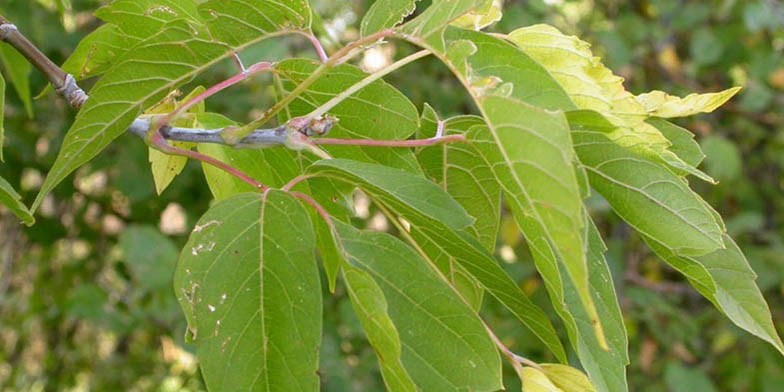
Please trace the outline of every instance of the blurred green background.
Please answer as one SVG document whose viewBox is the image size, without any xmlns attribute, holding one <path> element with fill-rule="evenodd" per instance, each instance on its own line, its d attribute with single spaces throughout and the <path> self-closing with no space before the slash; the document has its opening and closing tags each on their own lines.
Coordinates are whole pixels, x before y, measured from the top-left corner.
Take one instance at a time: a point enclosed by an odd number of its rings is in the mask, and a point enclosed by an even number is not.
<svg viewBox="0 0 784 392">
<path fill-rule="evenodd" d="M 40 209 L 35 227 L 24 228 L 6 211 L 0 211 L 0 391 L 203 391 L 193 350 L 183 341 L 185 322 L 172 292 L 171 281 L 179 250 L 197 219 L 209 206 L 211 196 L 197 164 L 191 163 L 162 196 L 156 196 L 143 142 L 124 135 L 99 157 L 57 188 Z M 490 30 L 504 33 L 525 25 L 546 22 L 592 43 L 607 65 L 627 80 L 626 87 L 635 94 L 658 88 L 676 94 L 716 91 L 736 85 L 745 86 L 741 95 L 712 115 L 696 116 L 679 123 L 694 131 L 707 156 L 704 169 L 722 182 L 716 187 L 694 181 L 694 187 L 726 218 L 729 231 L 738 241 L 756 272 L 780 332 L 784 332 L 784 27 L 784 3 L 772 0 L 667 0 L 633 1 L 506 0 L 504 18 Z M 629 333 L 632 363 L 628 370 L 631 391 L 709 392 L 714 391 L 781 391 L 784 387 L 784 360 L 773 348 L 734 327 L 678 275 L 649 252 L 632 229 L 622 223 L 599 197 L 589 203 L 611 249 L 608 254 Z M 10 84 L 7 93 L 5 162 L 0 164 L 0 174 L 20 190 L 28 203 L 32 200 L 75 114 L 52 94 L 34 101 L 29 111 Z M 373 352 L 366 343 L 341 286 L 335 295 L 325 294 L 325 325 L 321 374 L 325 391 L 383 391 Z M 91 14 L 104 0 L 2 0 L 0 10 L 51 58 L 61 64 L 84 35 L 100 25 Z M 387 78 L 421 107 L 427 101 L 443 116 L 476 112 L 470 101 L 445 67 L 429 57 Z M 497 257 L 535 301 L 555 315 L 514 223 L 505 218 Z M 356 36 L 358 22 L 372 0 L 310 0 L 323 19 L 318 31 L 329 49 Z M 208 109 L 244 122 L 271 104 L 273 94 L 263 77 L 220 94 L 208 102 Z M 554 361 L 539 343 L 505 312 L 489 303 L 483 315 L 512 349 L 536 361 Z M 241 55 L 247 61 L 314 55 L 303 39 L 284 39 L 257 45 Z M 360 60 L 369 69 L 415 49 L 395 41 L 375 49 Z M 383 229 L 386 222 L 358 196 L 358 224 Z M 216 66 L 194 84 L 212 84 L 233 73 L 231 62 Z M 30 72 L 30 85 L 34 96 L 46 86 L 40 74 Z M 520 390 L 512 372 L 508 372 L 507 389 Z"/>
</svg>

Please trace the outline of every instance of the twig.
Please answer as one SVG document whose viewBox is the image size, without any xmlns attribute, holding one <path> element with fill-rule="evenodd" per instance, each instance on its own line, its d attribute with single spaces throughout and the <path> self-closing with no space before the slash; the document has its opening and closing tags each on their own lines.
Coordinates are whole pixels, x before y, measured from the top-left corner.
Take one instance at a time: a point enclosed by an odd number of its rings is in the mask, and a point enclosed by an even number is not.
<svg viewBox="0 0 784 392">
<path fill-rule="evenodd" d="M 384 30 L 353 42 L 338 51 L 330 57 L 306 79 L 257 119 L 241 127 L 227 130 L 226 138 L 232 140 L 240 139 L 244 137 L 255 129 L 265 124 L 286 107 L 321 77 L 321 76 L 340 62 L 355 55 L 352 51 L 365 45 L 394 34 L 394 30 Z"/>
<path fill-rule="evenodd" d="M 74 108 L 79 109 L 88 98 L 87 94 L 77 85 L 75 79 L 72 75 L 65 72 L 53 62 L 35 46 L 22 34 L 18 30 L 16 26 L 0 15 L 0 40 L 9 44 L 13 47 L 29 61 L 34 66 L 45 75 L 54 87 L 56 92 L 64 98 Z"/>
<path fill-rule="evenodd" d="M 243 172 L 223 162 L 206 155 L 190 150 L 182 149 L 169 145 L 160 132 L 155 132 L 149 136 L 149 141 L 154 147 L 167 154 L 184 156 L 193 159 L 198 160 L 218 168 L 240 179 L 255 188 L 261 191 L 265 191 L 269 188 L 254 179 Z"/>
<path fill-rule="evenodd" d="M 197 96 L 190 99 L 184 104 L 165 116 L 155 124 L 155 128 L 151 128 L 151 131 L 156 131 L 162 127 L 170 123 L 181 113 L 185 112 L 199 103 L 225 89 L 243 81 L 258 73 L 271 71 L 273 66 L 270 62 L 260 62 L 246 69 L 239 61 L 241 69 L 240 73 L 213 86 Z M 240 59 L 235 57 L 238 61 Z"/>
<path fill-rule="evenodd" d="M 494 343 L 502 352 L 513 365 L 517 369 L 518 365 L 523 365 L 536 368 L 541 370 L 541 368 L 537 363 L 519 355 L 513 352 L 503 343 L 486 323 L 482 320 L 483 324 Z"/>
</svg>

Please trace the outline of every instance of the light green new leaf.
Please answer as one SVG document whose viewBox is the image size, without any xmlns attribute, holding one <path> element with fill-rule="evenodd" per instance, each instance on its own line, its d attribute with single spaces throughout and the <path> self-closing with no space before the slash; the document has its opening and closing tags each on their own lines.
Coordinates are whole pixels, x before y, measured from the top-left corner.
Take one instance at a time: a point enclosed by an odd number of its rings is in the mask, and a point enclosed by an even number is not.
<svg viewBox="0 0 784 392">
<path fill-rule="evenodd" d="M 365 231 L 361 232 L 348 225 L 336 222 L 340 240 L 346 260 L 352 266 L 363 271 L 378 284 L 388 304 L 387 312 L 398 332 L 402 350 L 401 360 L 406 370 L 421 391 L 463 390 L 482 391 L 494 391 L 502 388 L 500 358 L 480 319 L 428 265 L 415 251 L 396 238 L 384 233 Z"/>
<path fill-rule="evenodd" d="M 691 174 L 708 182 L 715 182 L 711 177 L 683 161 L 669 149 L 670 143 L 662 133 L 645 121 L 651 114 L 641 102 L 623 87 L 623 78 L 616 75 L 602 63 L 600 58 L 594 56 L 590 49 L 590 45 L 576 37 L 564 35 L 554 27 L 540 24 L 519 29 L 509 34 L 509 39 L 546 68 L 561 85 L 580 109 L 593 110 L 599 113 L 615 126 L 610 135 L 611 139 L 620 145 L 646 156 L 656 159 L 681 174 Z"/>
<path fill-rule="evenodd" d="M 559 360 L 567 361 L 564 350 L 547 315 L 530 300 L 498 264 L 496 260 L 475 239 L 460 230 L 471 224 L 472 220 L 457 202 L 436 185 L 422 178 L 403 171 L 371 164 L 342 160 L 318 161 L 308 170 L 313 173 L 343 180 L 359 186 L 374 199 L 404 218 L 413 225 L 412 235 L 431 262 L 436 265 L 454 260 L 546 344 Z"/>
<path fill-rule="evenodd" d="M 522 381 L 522 392 L 566 392 L 559 388 L 549 379 L 545 373 L 540 370 L 530 367 L 524 367 L 519 375 Z"/>
<path fill-rule="evenodd" d="M 721 228 L 716 222 L 712 213 L 705 205 L 701 198 L 692 191 L 684 180 L 668 169 L 659 165 L 656 161 L 623 148 L 609 138 L 605 127 L 613 127 L 595 112 L 573 112 L 568 115 L 572 126 L 575 149 L 582 163 L 588 171 L 592 187 L 604 196 L 616 212 L 628 223 L 638 231 L 653 238 L 682 255 L 703 255 L 724 247 Z"/>
<path fill-rule="evenodd" d="M 419 127 L 419 115 L 416 108 L 407 97 L 395 88 L 382 80 L 378 80 L 365 87 L 336 106 L 328 113 L 340 119 L 328 136 L 336 138 L 349 138 L 387 140 L 403 140 L 409 138 Z M 288 107 L 290 117 L 306 115 L 335 96 L 364 79 L 367 75 L 354 65 L 344 64 L 332 69 L 320 78 L 293 102 Z M 410 149 L 398 148 L 385 148 L 358 146 L 322 146 L 334 157 L 377 163 L 414 172 L 421 171 L 414 155 Z M 276 67 L 276 71 L 281 78 L 284 94 L 306 79 L 319 66 L 311 61 L 302 59 L 293 59 L 280 62 Z"/>
<path fill-rule="evenodd" d="M 4 157 L 3 152 L 5 135 L 4 122 L 5 94 L 5 90 L 6 86 L 5 81 L 1 73 L 0 75 L 0 162 L 4 162 Z"/>
<path fill-rule="evenodd" d="M 263 25 L 257 26 L 252 23 L 259 18 L 279 16 L 284 3 L 292 2 L 300 5 L 300 0 L 278 1 L 254 0 L 241 2 L 210 1 L 200 5 L 199 11 L 207 17 L 210 29 L 220 30 L 229 18 L 235 24 L 241 24 L 245 27 L 231 36 L 231 45 L 210 39 L 210 34 L 201 27 L 189 21 L 176 21 L 167 23 L 159 32 L 151 36 L 125 54 L 112 68 L 112 72 L 100 80 L 91 91 L 91 97 L 80 111 L 75 122 L 67 134 L 57 159 L 49 173 L 33 206 L 34 211 L 50 191 L 69 174 L 103 150 L 110 142 L 125 131 L 129 124 L 148 107 L 161 99 L 170 91 L 189 81 L 195 76 L 221 60 L 232 55 L 243 48 L 282 32 L 305 27 L 291 24 L 297 13 L 280 19 L 268 19 Z"/>
<path fill-rule="evenodd" d="M 157 193 L 160 195 L 170 184 L 176 176 L 180 174 L 187 164 L 187 157 L 169 154 L 150 148 L 148 161 L 149 160 Z M 161 102 L 151 108 L 145 112 L 145 116 L 152 115 L 164 115 L 172 112 L 178 108 L 182 103 L 187 102 L 192 98 L 204 92 L 206 88 L 199 86 L 193 90 L 190 94 L 178 102 L 177 97 L 180 93 L 176 90 Z M 197 124 L 195 117 L 176 119 L 171 125 L 181 127 L 193 127 Z M 194 143 L 180 142 L 171 142 L 172 147 L 189 150 L 195 146 Z M 205 107 L 203 101 L 186 111 L 193 114 L 203 113 Z"/>
<path fill-rule="evenodd" d="M 606 346 L 599 318 L 590 294 L 587 261 L 585 253 L 587 246 L 585 220 L 581 192 L 574 165 L 576 159 L 567 122 L 562 113 L 545 111 L 513 98 L 497 96 L 487 96 L 478 100 L 487 123 L 487 128 L 473 128 L 468 137 L 475 145 L 494 172 L 516 214 L 516 218 L 532 248 L 539 248 L 541 252 L 553 252 L 566 269 L 580 296 L 584 307 L 591 319 L 601 346 Z"/>
<path fill-rule="evenodd" d="M 353 308 L 371 345 L 376 353 L 385 383 L 388 391 L 418 391 L 417 387 L 405 369 L 401 360 L 402 347 L 399 335 L 394 323 L 388 313 L 388 305 L 383 291 L 370 274 L 361 269 L 352 267 L 346 263 L 343 267 L 343 276 Z"/>
<path fill-rule="evenodd" d="M 298 201 L 284 192 L 273 190 L 263 194 L 242 194 L 215 205 L 200 219 L 183 251 L 174 280 L 175 293 L 186 316 L 190 335 L 196 346 L 206 387 L 212 390 L 240 391 L 319 391 L 318 356 L 321 337 L 322 303 L 320 281 L 315 260 L 315 239 L 308 214 Z"/>
<path fill-rule="evenodd" d="M 558 364 L 540 364 L 541 370 L 553 384 L 565 392 L 595 392 L 596 390 L 583 372 L 569 366 Z"/>
<path fill-rule="evenodd" d="M 401 23 L 404 19 L 415 11 L 418 0 L 376 0 L 367 11 L 364 16 L 361 23 L 360 32 L 361 36 L 367 36 L 388 28 L 394 27 Z"/>
<path fill-rule="evenodd" d="M 29 77 L 32 70 L 30 63 L 18 52 L 8 44 L 0 42 L 0 61 L 3 65 L 6 77 L 10 81 L 18 95 L 24 106 L 28 116 L 32 118 L 33 114 Z"/>
<path fill-rule="evenodd" d="M 0 204 L 1 204 L 7 207 L 20 219 L 28 226 L 32 225 L 35 221 L 35 219 L 27 208 L 21 201 L 21 197 L 7 181 L 0 176 Z"/>
<path fill-rule="evenodd" d="M 475 30 L 479 31 L 499 21 L 503 16 L 501 0 L 485 0 L 485 4 L 482 6 L 468 12 L 451 23 L 452 25 L 457 27 Z"/>
<path fill-rule="evenodd" d="M 635 97 L 645 108 L 649 115 L 664 118 L 682 117 L 689 116 L 700 113 L 709 113 L 721 106 L 738 93 L 742 87 L 735 87 L 721 92 L 701 94 L 694 93 L 682 98 L 670 95 L 661 91 L 654 91 L 644 94 Z"/>
<path fill-rule="evenodd" d="M 756 276 L 742 252 L 733 240 L 725 233 L 724 242 L 727 247 L 702 256 L 685 256 L 677 254 L 651 238 L 644 238 L 649 246 L 663 259 L 685 274 L 696 288 L 732 321 L 741 328 L 770 343 L 784 355 L 784 346 L 774 326 L 769 308 L 755 282 Z"/>
</svg>

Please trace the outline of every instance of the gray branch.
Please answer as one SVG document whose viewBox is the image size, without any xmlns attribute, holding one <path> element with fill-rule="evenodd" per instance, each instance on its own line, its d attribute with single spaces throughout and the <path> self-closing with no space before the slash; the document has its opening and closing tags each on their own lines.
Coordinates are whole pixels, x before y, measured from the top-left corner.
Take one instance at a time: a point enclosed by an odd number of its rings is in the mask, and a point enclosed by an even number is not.
<svg viewBox="0 0 784 392">
<path fill-rule="evenodd" d="M 221 136 L 222 128 L 218 129 L 185 128 L 165 126 L 160 129 L 161 136 L 170 141 L 175 141 L 199 143 L 207 143 L 229 145 Z M 259 129 L 243 139 L 238 143 L 231 146 L 235 148 L 262 148 L 274 146 L 285 145 L 288 137 L 285 124 L 276 128 L 268 129 Z M 150 127 L 150 119 L 135 119 L 127 131 L 144 139 Z"/>
</svg>

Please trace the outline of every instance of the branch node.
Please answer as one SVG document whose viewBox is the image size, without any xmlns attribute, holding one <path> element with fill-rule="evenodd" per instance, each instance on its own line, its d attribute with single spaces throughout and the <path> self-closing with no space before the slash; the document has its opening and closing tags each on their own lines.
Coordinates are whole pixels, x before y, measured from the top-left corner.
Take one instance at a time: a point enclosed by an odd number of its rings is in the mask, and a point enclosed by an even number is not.
<svg viewBox="0 0 784 392">
<path fill-rule="evenodd" d="M 73 108 L 80 108 L 85 103 L 89 96 L 78 86 L 74 77 L 70 74 L 66 74 L 65 79 L 62 85 L 58 87 L 55 87 L 55 91 L 67 101 Z"/>
<path fill-rule="evenodd" d="M 17 32 L 18 30 L 17 26 L 13 24 L 9 23 L 2 23 L 4 24 L 0 24 L 0 40 L 5 41 L 6 41 L 9 35 L 14 32 Z"/>
</svg>

